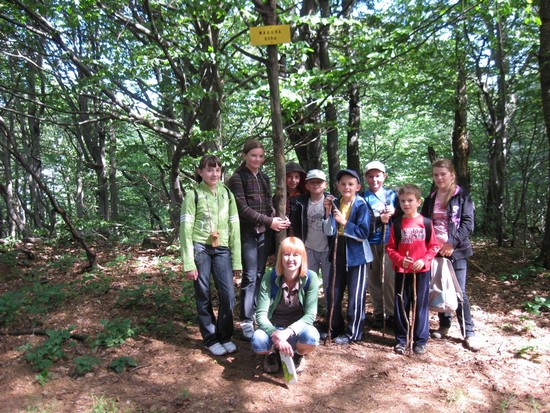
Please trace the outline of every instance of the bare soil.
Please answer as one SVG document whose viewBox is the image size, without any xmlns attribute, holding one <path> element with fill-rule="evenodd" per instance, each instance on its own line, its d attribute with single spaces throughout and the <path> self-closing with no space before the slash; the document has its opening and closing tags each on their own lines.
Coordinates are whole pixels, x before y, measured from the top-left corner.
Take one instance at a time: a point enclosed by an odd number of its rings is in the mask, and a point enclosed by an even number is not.
<svg viewBox="0 0 550 413">
<path fill-rule="evenodd" d="M 83 273 L 82 252 L 69 248 L 26 245 L 17 256 L 17 261 L 0 266 L 0 295 L 36 283 L 42 286 L 63 283 L 79 286 L 79 293 L 59 299 L 47 312 L 34 315 L 22 312 L 13 321 L 1 319 L 5 314 L 0 306 L 0 412 L 79 412 L 104 411 L 133 412 L 279 412 L 550 412 L 550 318 L 547 309 L 537 316 L 525 311 L 524 303 L 537 297 L 549 297 L 550 276 L 549 272 L 517 277 L 517 269 L 528 267 L 533 258 L 529 249 L 502 249 L 478 242 L 470 265 L 468 289 L 477 331 L 485 346 L 475 354 L 464 347 L 456 321 L 447 340 L 430 340 L 426 356 L 399 356 L 392 352 L 393 332 L 368 331 L 363 341 L 349 346 L 321 345 L 307 360 L 307 368 L 297 384 L 287 387 L 281 374 L 269 375 L 262 371 L 263 358 L 254 355 L 237 327 L 234 338 L 239 350 L 230 356 L 213 357 L 203 349 L 198 329 L 193 321 L 194 302 L 188 282 L 182 280 L 177 251 L 169 252 L 163 247 L 151 250 L 104 245 L 96 247 L 101 268 L 93 273 Z M 42 344 L 46 337 L 35 332 L 66 329 L 73 324 L 76 338 L 89 340 L 68 340 L 64 346 L 65 355 L 51 367 L 48 381 L 40 385 L 35 377 L 37 372 L 25 358 L 21 346 Z M 92 341 L 104 328 L 100 320 L 127 319 L 148 328 L 116 347 L 92 346 Z M 95 356 L 101 363 L 84 375 L 75 374 L 74 359 L 84 355 Z M 118 357 L 131 357 L 138 364 L 118 374 L 107 367 Z M 128 294 L 144 284 L 151 287 L 141 296 Z M 62 265 L 71 256 L 81 258 L 68 265 Z M 431 314 L 431 328 L 437 327 L 436 314 Z M 111 409 L 99 410 L 100 403 L 111 404 Z"/>
</svg>

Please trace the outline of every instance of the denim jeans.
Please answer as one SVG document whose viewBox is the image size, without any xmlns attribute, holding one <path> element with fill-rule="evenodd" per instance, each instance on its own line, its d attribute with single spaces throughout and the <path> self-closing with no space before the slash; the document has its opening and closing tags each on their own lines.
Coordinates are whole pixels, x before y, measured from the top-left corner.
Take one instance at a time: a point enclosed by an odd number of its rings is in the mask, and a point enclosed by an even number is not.
<svg viewBox="0 0 550 413">
<path fill-rule="evenodd" d="M 407 336 L 412 319 L 410 314 L 416 298 L 416 312 L 414 315 L 414 324 L 413 339 L 414 345 L 426 345 L 429 337 L 429 296 L 430 272 L 417 272 L 415 277 L 412 273 L 395 273 L 395 292 L 394 317 L 394 330 L 396 341 L 404 347 L 407 343 Z M 414 281 L 416 278 L 416 297 L 414 295 Z"/>
<path fill-rule="evenodd" d="M 298 343 L 310 345 L 318 345 L 320 337 L 318 330 L 313 326 L 308 325 L 297 334 L 290 337 L 288 341 L 294 350 L 296 350 L 296 344 Z M 273 343 L 270 336 L 264 331 L 258 328 L 254 333 L 253 337 L 251 341 L 252 348 L 255 353 L 263 354 L 269 352 L 273 347 Z"/>
<path fill-rule="evenodd" d="M 224 343 L 229 341 L 233 333 L 233 310 L 235 303 L 235 295 L 230 250 L 226 247 L 214 247 L 200 243 L 194 243 L 195 262 L 198 273 L 198 279 L 194 282 L 195 294 L 200 330 L 205 346 L 209 346 L 217 342 Z M 215 288 L 218 292 L 219 307 L 217 320 L 213 312 L 210 288 L 210 277 L 212 273 Z"/>
<path fill-rule="evenodd" d="M 261 279 L 265 271 L 267 256 L 265 246 L 265 233 L 258 234 L 253 232 L 243 231 L 241 237 L 242 262 L 243 266 L 242 278 L 240 290 L 240 321 L 253 323 L 256 306 L 256 302 L 261 282 Z"/>
<path fill-rule="evenodd" d="M 460 259 L 452 262 L 456 277 L 461 289 L 463 297 L 462 303 L 459 301 L 456 314 L 460 327 L 461 332 L 465 338 L 475 336 L 475 332 L 474 325 L 471 314 L 471 310 L 468 297 L 466 293 L 467 263 L 467 259 Z M 450 328 L 452 319 L 452 314 L 448 312 L 446 313 L 438 313 L 440 327 L 445 328 Z"/>
</svg>

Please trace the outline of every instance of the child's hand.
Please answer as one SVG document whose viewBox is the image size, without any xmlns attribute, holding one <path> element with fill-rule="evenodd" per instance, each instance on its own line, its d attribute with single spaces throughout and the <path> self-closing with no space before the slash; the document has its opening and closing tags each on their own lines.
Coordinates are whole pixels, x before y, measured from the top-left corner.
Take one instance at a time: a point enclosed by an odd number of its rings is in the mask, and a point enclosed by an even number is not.
<svg viewBox="0 0 550 413">
<path fill-rule="evenodd" d="M 408 269 L 409 267 L 413 262 L 413 260 L 409 257 L 408 256 L 404 258 L 402 262 L 402 266 L 404 269 Z"/>
<path fill-rule="evenodd" d="M 425 264 L 423 260 L 421 259 L 420 259 L 413 263 L 411 270 L 414 272 L 417 272 L 423 269 Z"/>
<path fill-rule="evenodd" d="M 395 214 L 395 207 L 392 205 L 386 205 L 385 212 L 386 215 L 387 213 L 390 217 Z"/>
</svg>

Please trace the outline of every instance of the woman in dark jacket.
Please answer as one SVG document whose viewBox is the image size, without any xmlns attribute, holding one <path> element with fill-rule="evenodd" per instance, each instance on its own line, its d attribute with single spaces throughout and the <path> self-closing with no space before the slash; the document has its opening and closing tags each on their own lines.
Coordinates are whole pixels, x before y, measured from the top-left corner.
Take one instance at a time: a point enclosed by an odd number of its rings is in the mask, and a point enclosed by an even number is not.
<svg viewBox="0 0 550 413">
<path fill-rule="evenodd" d="M 265 271 L 267 256 L 265 241 L 265 235 L 268 228 L 274 231 L 286 230 L 290 224 L 290 220 L 274 216 L 274 211 L 269 180 L 266 174 L 260 170 L 265 160 L 265 151 L 262 143 L 256 140 L 249 140 L 244 144 L 242 153 L 243 161 L 241 165 L 229 179 L 228 185 L 234 195 L 238 210 L 240 222 L 243 274 L 240 289 L 240 317 L 243 336 L 247 339 L 251 339 L 254 332 L 254 315 L 260 282 Z"/>
<path fill-rule="evenodd" d="M 456 174 L 452 161 L 445 159 L 435 160 L 432 166 L 432 172 L 433 180 L 437 188 L 424 203 L 421 214 L 432 219 L 435 233 L 440 247 L 439 255 L 450 259 L 462 291 L 463 300 L 459 303 L 456 313 L 466 345 L 471 351 L 478 351 L 481 347 L 480 339 L 475 336 L 474 324 L 472 320 L 470 305 L 466 292 L 467 264 L 467 258 L 473 255 L 472 249 L 469 237 L 474 228 L 474 205 L 469 194 L 456 184 Z M 432 338 L 438 339 L 445 338 L 448 334 L 452 319 L 452 313 L 439 313 L 439 328 L 432 332 Z"/>
</svg>

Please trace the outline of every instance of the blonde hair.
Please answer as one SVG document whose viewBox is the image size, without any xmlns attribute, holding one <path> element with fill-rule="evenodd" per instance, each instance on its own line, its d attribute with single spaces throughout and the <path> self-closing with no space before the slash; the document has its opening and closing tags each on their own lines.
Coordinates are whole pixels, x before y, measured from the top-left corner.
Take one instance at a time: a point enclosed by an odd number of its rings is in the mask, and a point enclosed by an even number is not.
<svg viewBox="0 0 550 413">
<path fill-rule="evenodd" d="M 448 170 L 453 176 L 453 181 L 452 181 L 448 192 L 444 198 L 444 202 L 442 206 L 446 207 L 451 198 L 454 194 L 457 186 L 456 181 L 456 174 L 454 165 L 451 160 L 442 158 L 435 160 L 432 164 L 432 172 L 434 168 L 444 168 Z"/>
<path fill-rule="evenodd" d="M 294 237 L 287 237 L 280 244 L 277 256 L 276 266 L 275 270 L 277 275 L 282 275 L 284 271 L 282 260 L 283 255 L 287 253 L 298 253 L 301 257 L 301 265 L 299 275 L 301 277 L 305 277 L 307 272 L 308 267 L 307 262 L 307 255 L 304 244 L 300 238 Z"/>
</svg>

